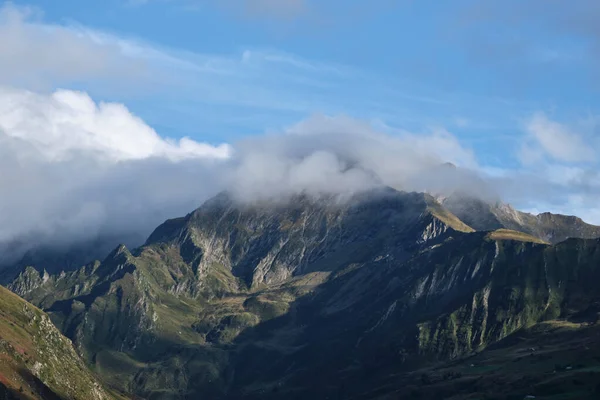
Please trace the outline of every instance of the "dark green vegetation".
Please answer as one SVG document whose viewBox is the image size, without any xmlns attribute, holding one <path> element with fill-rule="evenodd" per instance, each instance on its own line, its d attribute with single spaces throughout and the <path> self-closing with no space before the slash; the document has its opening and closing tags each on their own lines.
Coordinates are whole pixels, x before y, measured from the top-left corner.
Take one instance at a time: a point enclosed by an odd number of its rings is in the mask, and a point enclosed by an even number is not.
<svg viewBox="0 0 600 400">
<path fill-rule="evenodd" d="M 148 399 L 215 398 L 249 399 L 444 398 L 521 398 L 531 394 L 543 399 L 593 398 L 600 375 L 597 320 L 600 309 L 600 240 L 571 239 L 552 246 L 534 231 L 504 225 L 492 227 L 492 232 L 476 232 L 429 195 L 385 189 L 356 196 L 347 201 L 299 196 L 287 202 L 237 205 L 225 194 L 219 195 L 188 216 L 166 222 L 151 235 L 146 245 L 132 252 L 120 245 L 106 259 L 73 271 L 50 274 L 30 266 L 11 279 L 8 287 L 49 313 L 54 323 L 69 337 L 97 373 L 113 386 Z M 565 235 L 561 222 L 553 230 Z"/>
<path fill-rule="evenodd" d="M 72 343 L 57 330 L 46 314 L 9 291 L 0 287 L 0 398 L 13 399 L 112 399 L 116 398 L 105 390 L 88 370 L 73 348 Z"/>
</svg>

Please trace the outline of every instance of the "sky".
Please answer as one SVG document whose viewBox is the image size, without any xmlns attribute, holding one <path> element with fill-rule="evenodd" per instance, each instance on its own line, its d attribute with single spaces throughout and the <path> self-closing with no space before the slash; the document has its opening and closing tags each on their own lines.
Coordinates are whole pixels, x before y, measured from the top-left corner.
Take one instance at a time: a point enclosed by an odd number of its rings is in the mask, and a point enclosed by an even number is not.
<svg viewBox="0 0 600 400">
<path fill-rule="evenodd" d="M 32 0 L 0 3 L 0 183 L 0 211 L 0 243 L 29 243 L 31 237 L 56 239 L 57 230 L 68 240 L 115 232 L 130 235 L 131 225 L 142 236 L 164 219 L 187 213 L 219 190 L 235 186 L 243 197 L 288 190 L 363 187 L 373 174 L 383 182 L 414 190 L 425 166 L 448 161 L 487 182 L 485 190 L 475 184 L 471 190 L 490 192 L 524 211 L 550 211 L 576 215 L 600 225 L 600 208 L 596 200 L 600 192 L 600 72 L 600 3 L 594 0 L 457 0 L 452 2 L 401 0 L 110 0 L 100 1 L 58 0 Z M 348 163 L 360 163 L 362 170 L 349 169 Z"/>
</svg>

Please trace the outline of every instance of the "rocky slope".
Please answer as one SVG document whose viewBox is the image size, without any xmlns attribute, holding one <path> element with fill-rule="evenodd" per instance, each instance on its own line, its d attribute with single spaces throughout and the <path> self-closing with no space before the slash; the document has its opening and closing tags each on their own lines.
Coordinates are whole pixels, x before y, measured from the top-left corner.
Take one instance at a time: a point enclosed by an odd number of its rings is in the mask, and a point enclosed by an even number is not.
<svg viewBox="0 0 600 400">
<path fill-rule="evenodd" d="M 348 398 L 384 386 L 383 376 L 399 376 L 437 364 L 460 360 L 545 321 L 561 321 L 593 315 L 600 302 L 600 292 L 594 284 L 600 277 L 600 241 L 570 239 L 553 247 L 535 237 L 506 229 L 477 233 L 429 195 L 384 189 L 348 199 L 297 197 L 281 203 L 238 204 L 223 193 L 184 218 L 167 221 L 154 232 L 143 247 L 132 252 L 121 245 L 104 260 L 70 272 L 52 274 L 29 266 L 8 284 L 10 288 L 50 313 L 53 322 L 73 341 L 89 363 L 113 385 L 147 398 Z"/>
<path fill-rule="evenodd" d="M 0 288 L 0 397 L 14 399 L 115 399 L 114 395 L 108 393 L 92 374 L 88 371 L 86 366 L 76 353 L 71 342 L 58 331 L 45 313 L 4 288 Z"/>
<path fill-rule="evenodd" d="M 578 217 L 547 213 L 542 213 L 538 215 L 534 215 L 516 210 L 508 204 L 486 202 L 474 197 L 457 194 L 441 199 L 441 203 L 446 208 L 471 227 L 480 231 L 489 231 L 504 228 L 527 233 L 553 245 L 569 238 L 591 239 L 600 237 L 600 226 L 591 225 L 586 223 Z"/>
</svg>

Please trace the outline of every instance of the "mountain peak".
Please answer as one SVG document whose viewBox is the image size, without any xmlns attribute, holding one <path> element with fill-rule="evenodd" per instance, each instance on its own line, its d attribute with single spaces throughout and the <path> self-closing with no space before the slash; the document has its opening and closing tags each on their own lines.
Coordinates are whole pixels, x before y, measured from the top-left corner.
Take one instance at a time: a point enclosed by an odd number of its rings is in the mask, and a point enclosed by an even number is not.
<svg viewBox="0 0 600 400">
<path fill-rule="evenodd" d="M 121 258 L 126 257 L 124 258 L 131 256 L 131 254 L 125 244 L 119 244 L 118 246 L 109 253 L 105 260 L 109 260 Z"/>
<path fill-rule="evenodd" d="M 457 166 L 454 164 L 450 162 L 446 162 L 441 165 L 443 168 L 456 169 L 457 169 Z"/>
</svg>

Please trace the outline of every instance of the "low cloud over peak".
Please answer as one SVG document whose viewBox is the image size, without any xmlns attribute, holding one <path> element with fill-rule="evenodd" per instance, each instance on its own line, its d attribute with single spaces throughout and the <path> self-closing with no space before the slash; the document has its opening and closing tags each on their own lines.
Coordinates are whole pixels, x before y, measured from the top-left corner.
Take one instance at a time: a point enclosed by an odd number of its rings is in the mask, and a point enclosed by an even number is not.
<svg viewBox="0 0 600 400">
<path fill-rule="evenodd" d="M 253 138 L 237 144 L 235 159 L 231 161 L 237 165 L 227 177 L 233 191 L 243 199 L 262 197 L 279 197 L 299 192 L 328 193 L 353 192 L 379 185 L 385 185 L 407 190 L 417 190 L 424 189 L 417 182 L 423 175 L 445 161 L 450 161 L 469 168 L 476 168 L 477 164 L 474 154 L 470 150 L 463 148 L 457 139 L 448 132 L 441 130 L 419 134 L 405 132 L 385 133 L 377 131 L 368 123 L 344 116 L 333 117 L 317 115 L 288 128 L 284 134 L 268 135 Z"/>
<path fill-rule="evenodd" d="M 143 237 L 167 218 L 184 215 L 221 190 L 228 189 L 244 200 L 279 198 L 298 193 L 346 193 L 359 191 L 383 184 L 407 190 L 420 189 L 416 177 L 445 160 L 471 167 L 476 166 L 475 156 L 447 131 L 435 131 L 419 135 L 403 132 L 393 134 L 378 132 L 369 124 L 347 117 L 314 116 L 278 134 L 258 135 L 237 143 L 213 145 L 188 139 L 172 140 L 161 136 L 121 104 L 95 102 L 86 93 L 64 90 L 47 95 L 23 90 L 2 88 L 0 92 L 0 189 L 4 195 L 0 199 L 0 244 L 19 243 L 21 253 L 30 247 L 44 244 L 61 245 L 107 237 Z"/>
</svg>

